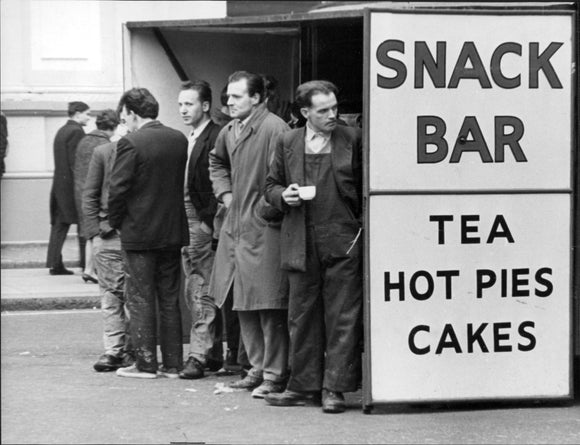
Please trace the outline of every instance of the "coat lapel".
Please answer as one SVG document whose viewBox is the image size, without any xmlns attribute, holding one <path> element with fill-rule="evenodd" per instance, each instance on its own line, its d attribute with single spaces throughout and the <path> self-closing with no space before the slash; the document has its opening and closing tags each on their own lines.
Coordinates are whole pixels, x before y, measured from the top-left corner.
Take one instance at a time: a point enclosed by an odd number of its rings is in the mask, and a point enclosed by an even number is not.
<svg viewBox="0 0 580 445">
<path fill-rule="evenodd" d="M 290 180 L 292 183 L 296 183 L 300 186 L 305 185 L 304 161 L 305 151 L 305 126 L 304 129 L 294 134 L 290 144 L 285 147 L 285 154 L 290 175 Z"/>
<path fill-rule="evenodd" d="M 200 135 L 197 140 L 194 147 L 193 147 L 188 166 L 189 172 L 193 171 L 197 162 L 204 150 L 206 146 L 211 130 L 211 129 L 214 124 L 212 121 L 210 121 Z"/>
<path fill-rule="evenodd" d="M 261 103 L 255 110 L 253 115 L 246 124 L 241 133 L 238 139 L 234 141 L 232 152 L 232 154 L 256 131 L 256 127 L 259 127 L 269 112 L 266 107 L 265 103 Z M 238 120 L 235 120 L 232 124 L 231 133 L 233 138 L 235 139 L 235 132 L 233 126 L 237 124 Z"/>
</svg>

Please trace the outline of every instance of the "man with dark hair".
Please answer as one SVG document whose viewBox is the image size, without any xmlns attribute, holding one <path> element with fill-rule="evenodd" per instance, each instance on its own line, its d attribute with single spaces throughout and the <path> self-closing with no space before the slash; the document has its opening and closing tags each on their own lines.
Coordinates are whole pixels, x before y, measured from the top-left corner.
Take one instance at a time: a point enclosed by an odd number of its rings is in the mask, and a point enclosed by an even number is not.
<svg viewBox="0 0 580 445">
<path fill-rule="evenodd" d="M 85 102 L 69 102 L 68 109 L 69 119 L 64 126 L 59 129 L 55 137 L 53 148 L 55 167 L 50 198 L 50 209 L 51 229 L 48 248 L 46 265 L 51 275 L 69 275 L 74 273 L 65 268 L 62 259 L 62 248 L 71 224 L 78 224 L 78 218 L 74 196 L 74 169 L 77 145 L 85 135 L 83 128 L 90 119 L 90 108 Z M 81 266 L 83 266 L 85 254 L 84 243 L 79 233 L 79 247 Z"/>
<path fill-rule="evenodd" d="M 264 102 L 264 85 L 262 76 L 240 70 L 229 77 L 227 90 L 230 115 L 234 118 L 219 134 L 214 149 L 210 154 L 210 174 L 215 195 L 228 209 L 220 235 L 210 286 L 211 293 L 220 307 L 226 299 L 229 291 L 233 287 L 233 309 L 238 311 L 241 333 L 247 354 L 252 367 L 245 378 L 229 386 L 253 390 L 252 397 L 263 398 L 266 393 L 283 391 L 287 372 L 288 347 L 287 318 L 287 281 L 280 269 L 279 242 L 280 230 L 275 220 L 281 213 L 265 202 L 263 194 L 266 176 L 277 137 L 289 127 L 277 116 L 268 111 Z"/>
<path fill-rule="evenodd" d="M 362 203 L 361 130 L 337 124 L 337 88 L 328 81 L 311 81 L 298 86 L 296 100 L 307 123 L 305 128 L 295 129 L 281 136 L 275 150 L 275 156 L 266 183 L 266 200 L 284 213 L 281 238 L 282 269 L 287 270 L 290 285 L 289 316 L 291 374 L 285 393 L 266 395 L 266 403 L 278 406 L 304 405 L 308 399 L 318 398 L 322 389 L 322 408 L 324 412 L 339 413 L 345 410 L 344 392 L 356 391 L 359 376 L 360 356 L 359 344 L 362 332 L 362 312 L 361 225 Z M 300 190 L 300 186 L 315 186 L 315 195 L 307 198 Z"/>
<path fill-rule="evenodd" d="M 217 200 L 213 194 L 209 173 L 209 164 L 208 155 L 213 146 L 221 128 L 211 120 L 210 115 L 212 100 L 211 86 L 205 81 L 186 82 L 182 87 L 178 97 L 179 112 L 185 124 L 191 127 L 188 149 L 188 159 L 185 177 L 184 197 L 185 209 L 188 221 L 190 244 L 182 249 L 182 263 L 185 276 L 185 300 L 191 315 L 190 349 L 187 361 L 179 377 L 185 379 L 196 379 L 204 377 L 204 371 L 206 367 L 211 371 L 219 371 L 223 362 L 223 350 L 221 332 L 221 314 L 212 297 L 208 295 L 208 286 L 215 255 L 213 243 L 214 220 L 218 206 Z"/>
<path fill-rule="evenodd" d="M 157 101 L 146 88 L 133 88 L 122 95 L 119 105 L 121 122 L 127 127 L 129 134 L 118 141 L 117 155 L 111 176 L 108 204 L 110 227 L 120 230 L 121 244 L 126 274 L 126 298 L 131 318 L 130 331 L 136 357 L 135 366 L 117 369 L 117 375 L 124 377 L 145 378 L 156 378 L 158 369 L 157 354 L 157 304 L 159 308 L 159 332 L 163 365 L 159 370 L 159 375 L 176 378 L 183 365 L 181 318 L 179 303 L 180 278 L 180 253 L 182 246 L 187 245 L 189 238 L 184 203 L 184 173 L 187 160 L 187 140 L 181 132 L 167 127 L 156 120 L 159 107 Z"/>
<path fill-rule="evenodd" d="M 111 228 L 108 218 L 108 198 L 111 172 L 115 160 L 117 143 L 113 142 L 96 146 L 91 158 L 82 196 L 82 203 L 84 220 L 83 233 L 93 244 L 94 256 L 101 296 L 101 311 L 103 319 L 103 341 L 105 351 L 92 367 L 98 372 L 113 371 L 121 367 L 129 366 L 134 363 L 134 354 L 131 346 L 128 323 L 129 319 L 124 288 L 125 282 L 120 237 L 116 230 Z M 112 134 L 118 123 L 118 116 L 111 110 L 107 110 L 97 116 L 97 126 Z"/>
<path fill-rule="evenodd" d="M 85 282 L 90 282 L 97 283 L 93 259 L 93 248 L 91 238 L 87 234 L 85 220 L 82 208 L 82 195 L 89 168 L 89 164 L 94 151 L 97 146 L 108 143 L 119 123 L 117 113 L 113 110 L 109 109 L 98 113 L 96 117 L 96 125 L 97 129 L 84 136 L 78 144 L 76 152 L 74 172 L 74 186 L 75 202 L 78 218 L 78 223 L 80 242 L 84 244 L 85 256 L 80 265 L 83 269 L 82 278 Z"/>
</svg>

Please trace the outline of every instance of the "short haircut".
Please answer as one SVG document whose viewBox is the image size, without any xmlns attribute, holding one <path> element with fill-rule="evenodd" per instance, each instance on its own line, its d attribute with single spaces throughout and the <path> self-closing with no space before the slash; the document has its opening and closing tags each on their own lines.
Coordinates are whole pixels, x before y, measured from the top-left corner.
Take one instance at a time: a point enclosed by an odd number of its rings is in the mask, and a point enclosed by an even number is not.
<svg viewBox="0 0 580 445">
<path fill-rule="evenodd" d="M 67 112 L 69 117 L 73 117 L 77 112 L 81 112 L 80 113 L 84 112 L 90 108 L 87 104 L 81 101 L 74 101 L 68 103 L 68 108 Z"/>
<path fill-rule="evenodd" d="M 124 106 L 127 111 L 131 111 L 142 118 L 147 118 L 156 119 L 159 111 L 159 104 L 153 95 L 145 88 L 132 88 L 123 94 L 119 102 L 117 109 L 117 113 L 120 114 Z"/>
<path fill-rule="evenodd" d="M 188 81 L 183 83 L 181 87 L 181 91 L 190 90 L 196 91 L 198 93 L 199 99 L 202 103 L 208 101 L 210 109 L 212 104 L 212 92 L 211 87 L 209 83 L 203 80 L 198 80 L 196 81 Z"/>
<path fill-rule="evenodd" d="M 265 98 L 265 94 L 264 81 L 263 77 L 257 74 L 245 71 L 237 71 L 229 76 L 228 80 L 228 84 L 239 81 L 246 78 L 247 83 L 247 87 L 249 96 L 253 96 L 258 93 L 260 97 L 259 103 L 263 102 Z"/>
<path fill-rule="evenodd" d="M 220 101 L 222 106 L 227 106 L 228 99 L 227 90 L 227 83 L 222 90 L 220 96 Z"/>
<path fill-rule="evenodd" d="M 324 80 L 313 80 L 304 83 L 298 86 L 296 92 L 296 103 L 299 108 L 309 107 L 312 106 L 312 96 L 318 93 L 328 94 L 333 93 L 337 96 L 338 94 L 338 88 L 331 82 Z"/>
<path fill-rule="evenodd" d="M 278 81 L 274 76 L 270 75 L 263 75 L 264 83 L 265 94 L 267 98 L 269 98 L 277 95 L 278 89 Z"/>
<path fill-rule="evenodd" d="M 119 124 L 119 120 L 118 113 L 111 109 L 106 109 L 97 114 L 96 119 L 96 125 L 97 129 L 105 131 L 108 130 L 115 130 Z"/>
</svg>

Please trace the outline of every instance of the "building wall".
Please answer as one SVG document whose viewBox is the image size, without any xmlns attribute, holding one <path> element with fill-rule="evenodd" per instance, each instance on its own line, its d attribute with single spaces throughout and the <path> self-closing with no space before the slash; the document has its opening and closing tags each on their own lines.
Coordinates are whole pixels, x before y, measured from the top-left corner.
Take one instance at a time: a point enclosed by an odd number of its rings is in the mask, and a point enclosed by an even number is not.
<svg viewBox="0 0 580 445">
<path fill-rule="evenodd" d="M 8 120 L 9 146 L 6 162 L 6 172 L 1 181 L 1 230 L 0 237 L 2 244 L 18 242 L 46 242 L 50 231 L 48 206 L 53 167 L 52 141 L 57 130 L 67 120 L 66 109 L 68 101 L 81 100 L 89 104 L 94 111 L 115 107 L 124 88 L 123 75 L 122 24 L 128 21 L 215 18 L 226 17 L 226 1 L 126 1 L 50 0 L 1 0 L 0 5 L 1 48 L 0 53 L 0 86 L 1 108 Z M 86 128 L 87 133 L 95 128 L 92 124 Z"/>
</svg>

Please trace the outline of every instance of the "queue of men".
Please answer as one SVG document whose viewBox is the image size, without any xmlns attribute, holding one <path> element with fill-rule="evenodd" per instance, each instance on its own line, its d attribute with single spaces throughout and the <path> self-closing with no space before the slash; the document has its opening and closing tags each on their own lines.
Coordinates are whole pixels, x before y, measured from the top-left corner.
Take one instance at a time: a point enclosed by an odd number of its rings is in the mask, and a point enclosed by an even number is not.
<svg viewBox="0 0 580 445">
<path fill-rule="evenodd" d="M 211 120 L 212 90 L 204 80 L 184 84 L 176 101 L 184 123 L 191 128 L 189 137 L 158 122 L 159 104 L 146 88 L 133 88 L 122 95 L 117 112 L 129 133 L 117 142 L 97 146 L 92 157 L 82 199 L 86 238 L 92 239 L 102 300 L 105 352 L 94 365 L 95 371 L 114 371 L 121 377 L 152 379 L 160 377 L 197 379 L 228 365 L 244 365 L 245 373 L 229 387 L 244 390 L 274 406 L 321 405 L 324 412 L 337 413 L 345 411 L 344 392 L 356 391 L 360 380 L 362 324 L 361 207 L 362 194 L 361 131 L 338 124 L 336 86 L 326 81 L 309 81 L 297 87 L 296 102 L 306 126 L 293 129 L 269 109 L 263 76 L 241 70 L 229 76 L 226 92 L 230 121 L 221 127 Z M 183 357 L 181 315 L 179 303 L 181 267 L 185 275 L 185 299 L 191 322 L 188 357 Z M 223 350 L 223 332 L 229 341 L 227 355 Z M 157 343 L 160 347 L 162 362 L 158 364 Z M 314 196 L 302 193 L 315 190 Z"/>
</svg>

